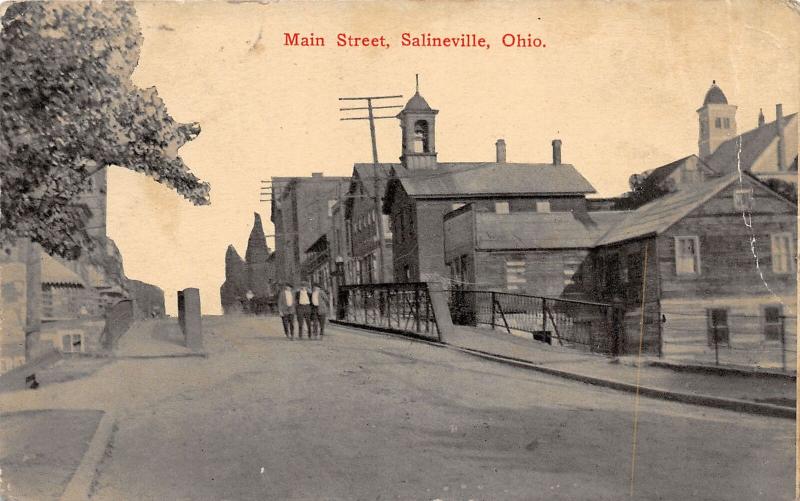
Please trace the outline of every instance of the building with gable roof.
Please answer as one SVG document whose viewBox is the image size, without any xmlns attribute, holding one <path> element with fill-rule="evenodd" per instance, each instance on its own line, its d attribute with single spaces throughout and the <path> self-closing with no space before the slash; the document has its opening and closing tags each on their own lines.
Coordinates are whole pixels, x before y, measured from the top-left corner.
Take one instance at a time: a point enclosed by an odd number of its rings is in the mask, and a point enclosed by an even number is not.
<svg viewBox="0 0 800 501">
<path fill-rule="evenodd" d="M 496 162 L 438 162 L 436 149 L 435 122 L 438 111 L 431 108 L 418 90 L 398 116 L 402 132 L 402 153 L 399 164 L 392 164 L 383 202 L 383 212 L 388 216 L 392 239 L 393 276 L 396 282 L 449 281 L 450 272 L 445 262 L 443 233 L 444 215 L 468 203 L 497 213 L 530 212 L 572 212 L 578 220 L 587 218 L 586 194 L 596 192 L 591 184 L 571 165 L 561 163 L 561 140 L 553 140 L 553 163 L 507 163 L 505 141 L 501 139 L 496 142 Z"/>
<path fill-rule="evenodd" d="M 618 209 L 631 209 L 686 186 L 690 186 L 699 181 L 732 172 L 749 171 L 792 200 L 796 200 L 798 156 L 798 118 L 796 112 L 784 117 L 781 103 L 775 106 L 775 120 L 767 123 L 762 109 L 759 114 L 756 128 L 737 135 L 736 106 L 730 105 L 722 89 L 714 82 L 705 95 L 703 106 L 698 109 L 698 153 L 630 177 L 631 192 L 616 201 L 614 207 Z"/>
</svg>

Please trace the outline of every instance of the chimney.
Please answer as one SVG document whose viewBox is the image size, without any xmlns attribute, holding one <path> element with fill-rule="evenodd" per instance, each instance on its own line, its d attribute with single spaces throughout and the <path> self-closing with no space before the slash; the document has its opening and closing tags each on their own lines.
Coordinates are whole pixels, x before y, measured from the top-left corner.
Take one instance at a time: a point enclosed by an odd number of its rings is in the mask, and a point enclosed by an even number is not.
<svg viewBox="0 0 800 501">
<path fill-rule="evenodd" d="M 552 141 L 553 159 L 553 165 L 561 165 L 561 145 L 562 143 L 560 139 L 555 139 Z"/>
<path fill-rule="evenodd" d="M 311 177 L 313 178 L 317 178 L 322 177 L 325 175 L 321 172 L 312 172 Z"/>
<path fill-rule="evenodd" d="M 782 104 L 776 104 L 776 125 L 778 137 L 777 151 L 778 161 L 778 171 L 786 171 L 785 152 L 785 143 L 784 130 L 782 120 L 783 119 L 782 112 Z"/>
<path fill-rule="evenodd" d="M 503 138 L 496 141 L 496 163 L 506 163 L 506 144 Z"/>
<path fill-rule="evenodd" d="M 765 123 L 765 118 L 763 113 L 763 109 L 760 109 L 759 115 L 758 118 L 758 126 L 759 128 L 763 126 Z"/>
</svg>

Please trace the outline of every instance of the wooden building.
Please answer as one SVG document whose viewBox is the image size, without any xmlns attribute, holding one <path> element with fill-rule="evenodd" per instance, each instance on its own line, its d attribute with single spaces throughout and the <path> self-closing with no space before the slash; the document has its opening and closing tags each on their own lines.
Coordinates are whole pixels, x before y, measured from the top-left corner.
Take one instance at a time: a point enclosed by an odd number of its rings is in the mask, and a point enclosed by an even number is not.
<svg viewBox="0 0 800 501">
<path fill-rule="evenodd" d="M 594 277 L 590 291 L 597 299 L 622 304 L 626 313 L 626 328 L 629 352 L 637 345 L 640 322 L 644 318 L 644 346 L 646 351 L 670 357 L 714 361 L 714 339 L 718 339 L 725 350 L 725 358 L 730 363 L 773 365 L 780 363 L 781 343 L 795 346 L 797 206 L 770 189 L 753 175 L 745 172 L 728 174 L 664 196 L 631 212 L 598 241 L 590 259 L 584 262 L 585 273 Z"/>
</svg>

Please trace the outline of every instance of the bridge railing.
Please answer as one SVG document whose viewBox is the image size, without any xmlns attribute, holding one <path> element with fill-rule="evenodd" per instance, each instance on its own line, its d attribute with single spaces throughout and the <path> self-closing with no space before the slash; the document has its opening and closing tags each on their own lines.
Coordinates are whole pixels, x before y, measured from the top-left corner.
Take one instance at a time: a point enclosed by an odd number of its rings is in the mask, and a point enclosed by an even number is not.
<svg viewBox="0 0 800 501">
<path fill-rule="evenodd" d="M 388 283 L 382 284 L 347 285 L 339 287 L 336 309 L 336 319 L 344 323 L 393 331 L 437 340 L 441 340 L 441 335 L 431 298 L 431 292 L 427 283 Z"/>
<path fill-rule="evenodd" d="M 496 291 L 480 291 L 461 289 L 449 290 L 449 304 L 453 323 L 457 325 L 488 326 L 493 329 L 501 329 L 510 333 L 523 333 L 531 335 L 533 339 L 551 344 L 555 343 L 607 354 L 619 354 L 622 349 L 622 329 L 620 311 L 610 304 L 536 296 Z"/>
</svg>

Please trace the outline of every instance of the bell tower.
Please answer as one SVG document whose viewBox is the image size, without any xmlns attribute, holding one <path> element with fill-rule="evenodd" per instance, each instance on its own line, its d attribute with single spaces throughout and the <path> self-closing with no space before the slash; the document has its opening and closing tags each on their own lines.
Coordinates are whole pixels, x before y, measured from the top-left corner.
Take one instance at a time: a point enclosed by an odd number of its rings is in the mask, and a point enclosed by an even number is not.
<svg viewBox="0 0 800 501">
<path fill-rule="evenodd" d="M 417 74 L 416 92 L 397 116 L 400 121 L 402 133 L 402 154 L 400 158 L 402 165 L 408 169 L 431 169 L 436 168 L 437 156 L 435 145 L 435 117 L 438 111 L 431 108 L 419 92 L 419 83 Z"/>
<path fill-rule="evenodd" d="M 726 97 L 716 82 L 712 80 L 712 85 L 706 93 L 703 106 L 697 110 L 699 117 L 699 137 L 698 142 L 700 159 L 705 158 L 713 154 L 719 145 L 732 137 L 736 136 L 736 124 L 735 117 L 737 106 L 729 105 Z"/>
</svg>

